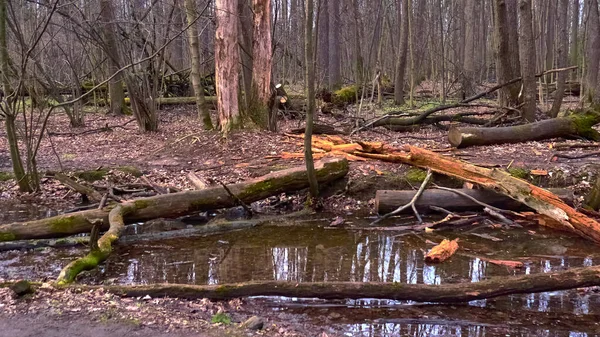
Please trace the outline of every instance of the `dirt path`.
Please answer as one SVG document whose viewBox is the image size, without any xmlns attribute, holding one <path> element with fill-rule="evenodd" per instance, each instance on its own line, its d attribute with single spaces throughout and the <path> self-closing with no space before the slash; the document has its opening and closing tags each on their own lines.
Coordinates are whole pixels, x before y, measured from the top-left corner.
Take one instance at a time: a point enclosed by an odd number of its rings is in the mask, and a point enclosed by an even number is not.
<svg viewBox="0 0 600 337">
<path fill-rule="evenodd" d="M 154 329 L 149 327 L 136 325 L 132 323 L 110 321 L 104 322 L 96 322 L 88 318 L 84 318 L 73 315 L 67 315 L 60 317 L 45 315 L 16 315 L 10 316 L 0 315 L 0 337 L 62 337 L 67 336 L 90 337 L 125 337 L 141 336 L 148 337 L 214 337 L 224 335 L 224 333 L 214 334 L 197 333 L 190 331 L 182 330 L 171 332 L 161 331 L 161 329 Z"/>
</svg>

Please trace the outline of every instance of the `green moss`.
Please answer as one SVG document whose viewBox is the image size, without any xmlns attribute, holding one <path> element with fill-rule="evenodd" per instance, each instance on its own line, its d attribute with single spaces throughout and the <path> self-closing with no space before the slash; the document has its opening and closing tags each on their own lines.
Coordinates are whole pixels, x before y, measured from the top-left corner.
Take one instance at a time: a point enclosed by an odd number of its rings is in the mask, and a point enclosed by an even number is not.
<svg viewBox="0 0 600 337">
<path fill-rule="evenodd" d="M 12 173 L 8 172 L 0 172 L 0 181 L 6 181 L 10 180 L 14 178 L 14 175 Z"/>
<path fill-rule="evenodd" d="M 421 169 L 417 168 L 411 168 L 406 172 L 405 177 L 407 181 L 414 184 L 415 183 L 422 183 L 425 179 L 427 175 L 427 172 Z"/>
<path fill-rule="evenodd" d="M 225 313 L 218 313 L 214 315 L 213 315 L 211 319 L 211 321 L 214 325 L 215 324 L 219 323 L 227 325 L 231 324 L 231 318 Z"/>
<path fill-rule="evenodd" d="M 100 169 L 96 170 L 92 170 L 75 172 L 74 174 L 75 176 L 88 182 L 94 182 L 100 180 L 101 180 L 108 174 L 108 170 L 104 169 Z"/>
<path fill-rule="evenodd" d="M 352 86 L 347 86 L 340 89 L 334 92 L 334 96 L 332 100 L 335 104 L 343 105 L 350 104 L 356 101 L 357 97 L 358 87 L 355 85 L 350 85 Z"/>
<path fill-rule="evenodd" d="M 0 233 L 0 242 L 8 241 L 12 241 L 16 239 L 16 238 L 15 234 L 9 232 L 7 233 Z"/>
<path fill-rule="evenodd" d="M 529 178 L 530 172 L 529 170 L 522 168 L 514 167 L 516 168 L 509 168 L 508 171 L 511 175 L 511 176 L 522 179 L 526 179 Z"/>
<path fill-rule="evenodd" d="M 49 226 L 52 232 L 57 233 L 70 233 L 72 232 L 72 228 L 78 224 L 79 222 L 77 218 L 76 217 L 68 216 L 64 216 L 66 217 L 61 217 L 54 219 L 49 222 Z"/>
<path fill-rule="evenodd" d="M 136 167 L 132 166 L 121 166 L 116 169 L 124 173 L 129 174 L 135 177 L 141 177 L 143 174 L 141 170 Z"/>
<path fill-rule="evenodd" d="M 600 113 L 591 108 L 582 112 L 574 113 L 568 117 L 572 122 L 577 134 L 585 138 L 597 141 L 600 140 L 600 134 L 595 130 L 591 128 L 600 121 Z"/>
<path fill-rule="evenodd" d="M 152 205 L 153 204 L 149 201 L 147 200 L 142 199 L 138 200 L 135 200 L 134 203 L 134 208 L 138 210 L 146 208 Z"/>
</svg>

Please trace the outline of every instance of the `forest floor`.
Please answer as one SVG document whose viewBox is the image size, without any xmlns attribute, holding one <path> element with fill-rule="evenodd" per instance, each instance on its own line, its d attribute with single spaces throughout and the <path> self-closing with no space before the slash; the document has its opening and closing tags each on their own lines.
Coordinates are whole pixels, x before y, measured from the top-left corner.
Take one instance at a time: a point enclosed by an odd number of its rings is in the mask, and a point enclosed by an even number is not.
<svg viewBox="0 0 600 337">
<path fill-rule="evenodd" d="M 219 182 L 230 184 L 266 174 L 272 171 L 304 164 L 302 160 L 277 158 L 284 152 L 302 152 L 301 140 L 285 135 L 292 129 L 303 125 L 302 120 L 281 121 L 278 134 L 245 129 L 225 139 L 217 131 L 199 131 L 200 125 L 192 106 L 167 107 L 160 114 L 160 132 L 141 134 L 130 116 L 110 116 L 91 114 L 86 117 L 86 128 L 69 129 L 66 116 L 59 115 L 52 117 L 48 126 L 52 136 L 43 141 L 38 157 L 40 170 L 75 172 L 85 170 L 108 170 L 99 177 L 100 181 L 116 183 L 141 181 L 140 174 L 156 184 L 184 189 L 194 188 L 185 176 L 192 171 L 210 185 Z M 233 313 L 232 322 L 241 322 L 253 315 L 260 314 L 266 321 L 265 329 L 259 333 L 266 336 L 324 336 L 337 334 L 321 325 L 303 321 L 303 317 L 270 311 L 259 305 L 238 301 L 219 303 L 204 301 L 181 301 L 174 299 L 125 299 L 101 292 L 78 294 L 68 291 L 58 291 L 48 286 L 29 298 L 14 300 L 8 289 L 0 289 L 0 336 L 62 336 L 66 333 L 82 336 L 190 336 L 190 331 L 197 332 L 197 336 L 244 336 L 252 333 L 227 325 L 210 323 L 214 314 L 224 311 Z M 570 187 L 580 196 L 589 189 L 593 173 L 600 164 L 600 158 L 594 156 L 576 160 L 554 159 L 553 140 L 452 150 L 446 139 L 446 131 L 427 126 L 416 132 L 397 133 L 381 128 L 357 133 L 349 140 L 382 141 L 398 147 L 409 144 L 439 151 L 446 155 L 489 167 L 523 168 L 544 173 L 525 177 L 538 184 L 549 187 Z M 341 214 L 356 212 L 372 213 L 373 198 L 377 189 L 411 188 L 420 185 L 403 176 L 411 168 L 405 165 L 371 161 L 352 162 L 349 174 L 343 184 L 334 188 L 345 191 L 343 196 L 328 193 L 325 202 L 326 211 Z M 0 184 L 0 221 L 26 220 L 10 212 L 12 205 L 33 204 L 59 212 L 77 205 L 82 198 L 47 176 L 43 181 L 43 190 L 30 196 L 18 193 L 13 180 L 7 179 Z M 11 166 L 4 130 L 0 130 L 0 172 L 10 172 Z M 347 119 L 318 114 L 317 122 L 334 126 L 346 132 L 352 127 Z M 303 196 L 290 196 L 291 210 L 303 207 Z M 570 152 L 593 151 L 578 149 Z"/>
<path fill-rule="evenodd" d="M 277 158 L 284 152 L 303 152 L 302 140 L 287 136 L 288 131 L 303 126 L 303 121 L 296 120 L 280 121 L 280 130 L 277 134 L 248 129 L 233 133 L 226 140 L 217 131 L 200 131 L 194 110 L 189 106 L 168 107 L 160 112 L 160 131 L 140 134 L 131 116 L 106 116 L 102 114 L 89 114 L 86 119 L 86 128 L 69 129 L 66 116 L 57 115 L 50 119 L 49 130 L 52 136 L 43 141 L 38 156 L 39 170 L 77 172 L 93 169 L 103 173 L 97 179 L 114 183 L 139 181 L 140 173 L 153 182 L 163 186 L 172 186 L 178 189 L 193 189 L 186 173 L 192 171 L 209 185 L 221 182 L 229 184 L 260 176 L 270 172 L 303 164 L 303 160 Z M 445 131 L 427 125 L 416 132 L 394 132 L 381 128 L 360 132 L 346 139 L 353 141 L 382 141 L 397 147 L 407 144 L 418 146 L 487 167 L 522 168 L 529 170 L 540 170 L 541 175 L 525 176 L 535 183 L 547 187 L 571 187 L 578 192 L 585 192 L 590 186 L 591 173 L 600 162 L 600 155 L 572 160 L 552 157 L 555 152 L 551 145 L 557 140 L 454 149 L 450 148 Z M 376 161 L 352 162 L 345 190 L 344 207 L 334 202 L 332 211 L 350 211 L 365 208 L 365 203 L 374 197 L 375 189 L 411 188 L 415 183 L 403 177 L 410 166 Z M 66 187 L 49 178 L 43 178 L 43 191 L 30 195 L 18 194 L 14 181 L 10 179 L 11 164 L 4 130 L 0 130 L 0 174 L 0 196 L 0 204 L 19 200 L 44 205 L 58 211 L 71 207 L 82 200 Z M 338 114 L 337 119 L 330 115 L 318 115 L 316 122 L 334 126 L 341 131 L 351 130 L 350 120 Z M 568 152 L 578 154 L 597 150 L 593 149 L 574 149 Z M 457 113 L 458 109 L 445 112 Z"/>
</svg>

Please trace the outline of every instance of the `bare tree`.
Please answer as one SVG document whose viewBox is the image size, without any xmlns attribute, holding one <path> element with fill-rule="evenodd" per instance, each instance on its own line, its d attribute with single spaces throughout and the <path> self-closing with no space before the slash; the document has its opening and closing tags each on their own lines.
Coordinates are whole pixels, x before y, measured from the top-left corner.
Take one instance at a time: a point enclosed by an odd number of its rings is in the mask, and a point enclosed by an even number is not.
<svg viewBox="0 0 600 337">
<path fill-rule="evenodd" d="M 495 44 L 497 76 L 500 83 L 504 83 L 513 79 L 514 74 L 511 53 L 510 43 L 508 13 L 506 4 L 506 0 L 494 0 L 494 11 L 495 16 L 494 20 Z M 512 106 L 517 105 L 519 89 L 518 85 L 511 85 L 503 87 L 500 91 L 500 105 Z"/>
<path fill-rule="evenodd" d="M 557 40 L 558 40 L 556 53 L 557 65 L 558 68 L 562 68 L 567 66 L 568 58 L 568 23 L 567 21 L 569 2 L 568 0 L 559 0 L 557 6 L 557 23 L 558 27 L 557 32 Z M 553 99 L 554 99 L 549 115 L 552 117 L 557 117 L 561 106 L 564 95 L 567 74 L 564 72 L 559 72 L 556 83 L 557 83 Z"/>
<path fill-rule="evenodd" d="M 195 19 L 198 14 L 196 11 L 196 0 L 185 0 L 185 11 L 188 25 L 190 26 L 187 31 L 191 58 L 191 70 L 190 74 L 193 88 L 196 99 L 196 105 L 198 114 L 198 118 L 202 120 L 204 128 L 209 130 L 213 128 L 209 111 L 205 104 L 204 89 L 201 82 L 201 72 L 200 74 L 201 61 L 198 31 L 195 23 Z"/>
<path fill-rule="evenodd" d="M 536 115 L 536 80 L 535 75 L 536 69 L 535 62 L 536 58 L 535 53 L 535 47 L 533 33 L 533 24 L 531 0 L 519 0 L 519 19 L 521 23 L 519 30 L 520 56 L 521 71 L 523 79 L 522 93 L 523 101 L 523 119 L 530 122 L 535 121 Z"/>
<path fill-rule="evenodd" d="M 341 28 L 340 15 L 340 0 L 331 0 L 327 1 L 329 8 L 328 7 L 329 15 L 329 44 L 328 48 L 329 52 L 329 59 L 328 63 L 329 69 L 329 87 L 334 90 L 340 89 L 341 83 L 341 57 L 340 32 Z"/>
<path fill-rule="evenodd" d="M 100 0 L 100 15 L 102 22 L 102 34 L 104 51 L 108 57 L 108 69 L 110 74 L 116 73 L 121 66 L 121 58 L 115 35 L 116 28 L 114 10 L 112 0 Z M 124 96 L 123 82 L 120 75 L 117 75 L 108 83 L 110 104 L 110 111 L 114 114 L 123 114 L 123 109 Z"/>
<path fill-rule="evenodd" d="M 600 94 L 598 85 L 600 66 L 600 17 L 598 9 L 598 0 L 585 0 L 585 9 L 587 13 L 586 32 L 586 66 L 584 82 L 585 96 L 585 100 L 599 104 L 600 100 L 598 97 Z"/>
<path fill-rule="evenodd" d="M 310 186 L 310 194 L 312 198 L 318 197 L 318 184 L 314 166 L 314 162 L 312 154 L 312 141 L 313 117 L 315 110 L 315 59 L 313 53 L 313 43 L 314 7 L 313 0 L 305 0 L 305 58 L 306 70 L 305 74 L 307 93 L 308 104 L 306 116 L 306 121 L 304 143 L 305 150 L 304 154 L 307 170 L 307 175 Z"/>
<path fill-rule="evenodd" d="M 401 31 L 399 39 L 399 47 L 396 62 L 395 72 L 394 103 L 398 105 L 404 104 L 404 87 L 406 66 L 408 50 L 408 0 L 398 0 L 397 6 L 398 20 L 401 24 Z M 402 1 L 402 7 L 400 4 Z"/>
</svg>

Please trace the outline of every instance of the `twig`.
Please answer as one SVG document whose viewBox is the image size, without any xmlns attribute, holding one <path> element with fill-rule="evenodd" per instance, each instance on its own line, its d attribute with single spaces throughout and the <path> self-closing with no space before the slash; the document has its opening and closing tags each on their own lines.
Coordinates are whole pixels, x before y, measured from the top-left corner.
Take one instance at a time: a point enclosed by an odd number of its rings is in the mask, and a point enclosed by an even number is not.
<svg viewBox="0 0 600 337">
<path fill-rule="evenodd" d="M 239 197 L 232 193 L 230 189 L 222 182 L 218 180 L 214 180 L 218 183 L 219 183 L 232 198 L 237 201 L 240 206 L 243 207 L 246 212 L 247 212 L 251 217 L 254 213 L 249 206 L 244 203 Z"/>
<path fill-rule="evenodd" d="M 110 193 L 105 193 L 102 198 L 99 204 L 98 205 L 98 209 L 100 209 L 104 208 L 107 202 L 107 201 L 109 194 Z"/>
<path fill-rule="evenodd" d="M 370 222 L 370 226 L 373 226 L 383 220 L 400 213 L 409 207 L 411 207 L 414 213 L 417 218 L 419 223 L 422 223 L 422 220 L 415 206 L 416 201 L 418 200 L 424 191 L 430 180 L 432 176 L 432 171 L 428 170 L 427 174 L 418 191 L 413 197 L 410 202 L 400 207 L 393 211 L 382 216 L 371 223 Z"/>
<path fill-rule="evenodd" d="M 120 125 L 113 125 L 109 126 L 108 123 L 106 126 L 99 128 L 84 131 L 76 133 L 70 132 L 49 132 L 48 130 L 48 135 L 51 136 L 79 136 L 98 132 L 109 131 L 114 128 L 118 127 L 122 128 L 132 122 L 137 121 L 134 119 L 132 119 Z"/>
<path fill-rule="evenodd" d="M 519 226 L 520 228 L 520 225 L 516 225 L 516 223 L 497 212 L 486 207 L 484 208 L 484 212 L 503 223 L 504 223 L 510 226 Z"/>
</svg>

